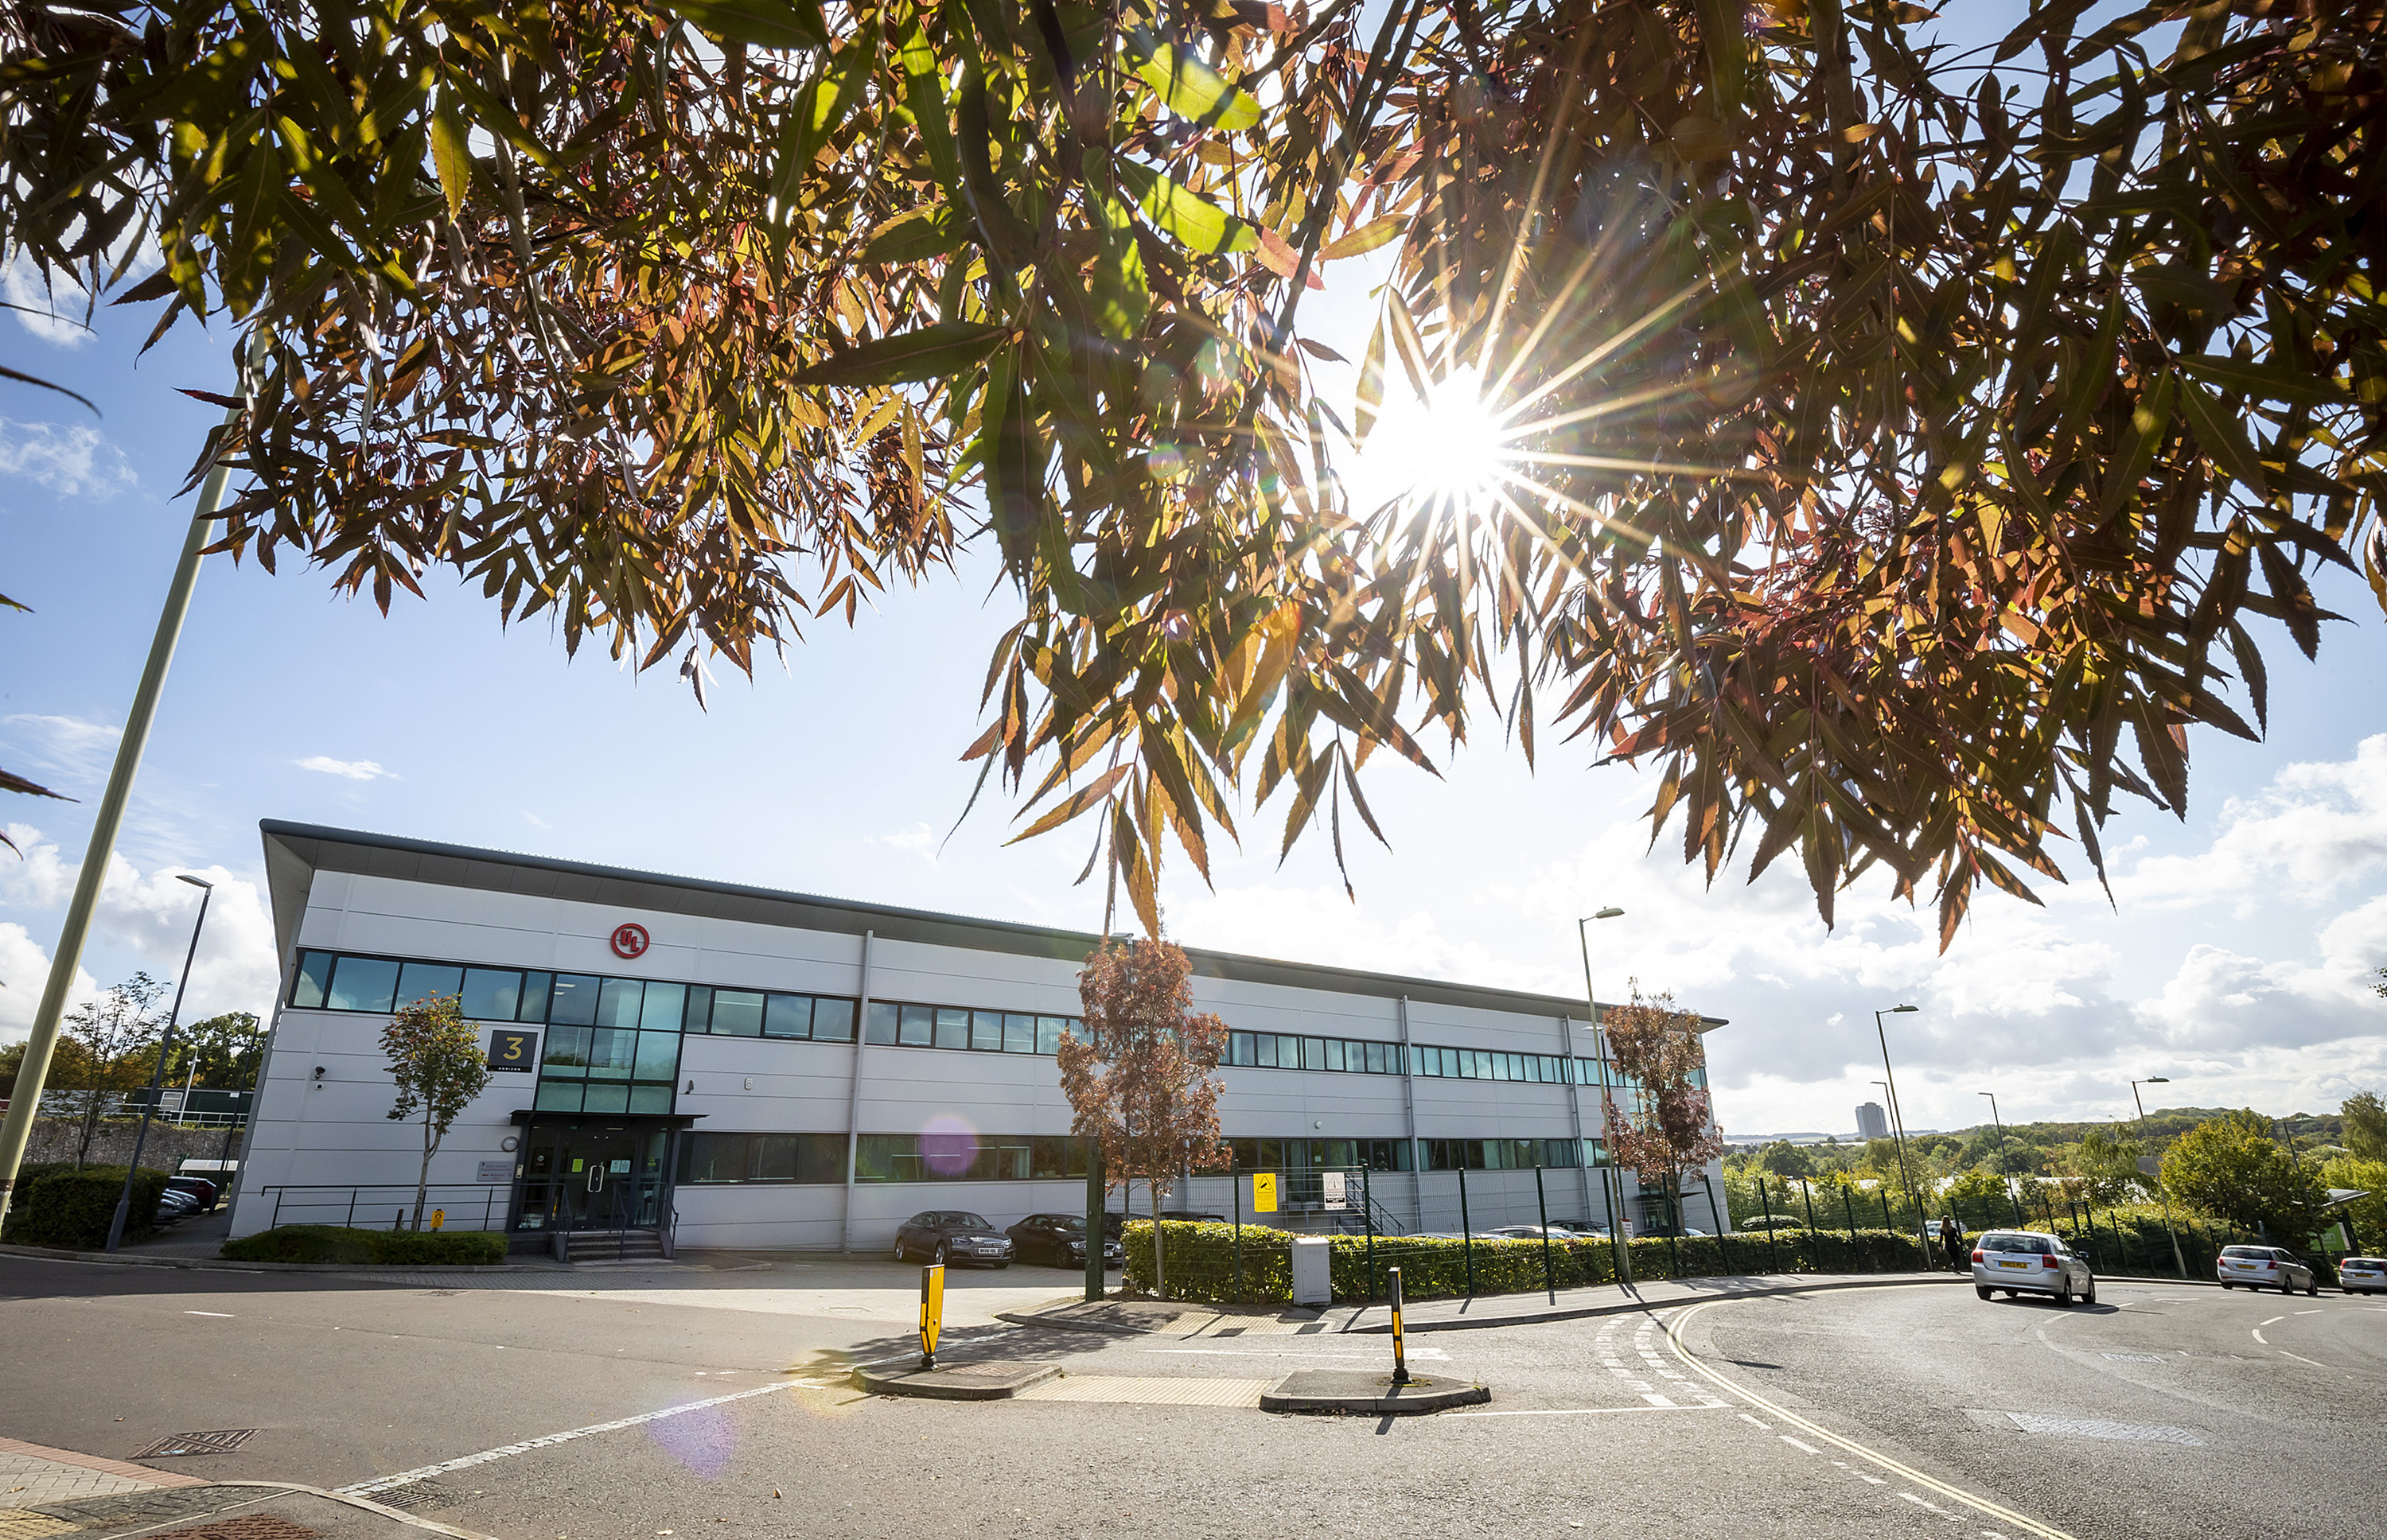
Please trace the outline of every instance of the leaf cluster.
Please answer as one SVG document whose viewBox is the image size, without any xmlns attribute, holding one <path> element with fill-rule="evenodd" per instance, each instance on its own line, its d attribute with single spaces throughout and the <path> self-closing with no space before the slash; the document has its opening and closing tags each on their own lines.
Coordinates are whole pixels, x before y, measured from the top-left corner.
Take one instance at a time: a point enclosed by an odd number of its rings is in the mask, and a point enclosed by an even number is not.
<svg viewBox="0 0 2387 1540">
<path fill-rule="evenodd" d="M 1228 1044 L 1228 1029 L 1221 1017 L 1191 1010 L 1190 965 L 1181 949 L 1165 941 L 1139 939 L 1107 944 L 1090 957 L 1079 978 L 1084 1037 L 1067 1031 L 1058 1044 L 1056 1062 L 1063 1091 L 1073 1111 L 1073 1133 L 1100 1146 L 1105 1182 L 1115 1190 L 1136 1179 L 1154 1184 L 1156 1200 L 1185 1170 L 1224 1168 L 1232 1154 L 1221 1136 L 1216 1106 L 1222 1084 L 1213 1076 Z"/>
<path fill-rule="evenodd" d="M 1722 1154 L 1724 1142 L 1713 1120 L 1711 1095 L 1699 1079 L 1704 1059 L 1699 1036 L 1699 1014 L 1678 1007 L 1669 992 L 1644 997 L 1636 986 L 1629 1004 L 1604 1008 L 1599 1014 L 1599 1026 L 1612 1063 L 1635 1086 L 1624 1097 L 1603 1100 L 1603 1138 L 1612 1159 L 1649 1180 L 1661 1181 L 1671 1193 L 1683 1175 Z"/>
<path fill-rule="evenodd" d="M 434 997 L 401 1008 L 384 1029 L 379 1041 L 398 1093 L 386 1117 L 397 1122 L 422 1117 L 426 1124 L 426 1150 L 433 1148 L 465 1107 L 486 1089 L 494 1073 L 488 1067 L 477 1027 L 461 1017 L 458 996 Z"/>
</svg>

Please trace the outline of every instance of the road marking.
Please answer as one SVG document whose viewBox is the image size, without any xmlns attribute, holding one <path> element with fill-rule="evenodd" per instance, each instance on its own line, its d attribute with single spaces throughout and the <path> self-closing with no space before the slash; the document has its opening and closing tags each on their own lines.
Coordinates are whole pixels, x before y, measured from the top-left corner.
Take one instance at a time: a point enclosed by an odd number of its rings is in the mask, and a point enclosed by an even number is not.
<svg viewBox="0 0 2387 1540">
<path fill-rule="evenodd" d="M 2283 1356 L 2304 1362 L 2314 1367 L 2326 1369 L 2330 1367 L 2285 1350 L 2280 1350 Z"/>
<path fill-rule="evenodd" d="M 2267 1341 L 2259 1329 L 2253 1329 L 2252 1334 L 2256 1342 L 2268 1345 Z"/>
<path fill-rule="evenodd" d="M 1763 1422 L 1749 1413 L 1743 1412 L 1738 1414 L 1741 1420 L 1763 1430 L 1771 1431 L 1771 1425 Z"/>
<path fill-rule="evenodd" d="M 2295 1315 L 2301 1316 L 2320 1313 L 2324 1313 L 2319 1309 L 2306 1309 L 2294 1312 Z"/>
<path fill-rule="evenodd" d="M 1692 1318 L 1724 1301 L 1705 1301 L 1679 1313 L 1668 1324 L 1667 1332 L 1673 1351 L 1688 1369 L 1757 1408 L 1926 1488 L 2046 1540 L 2077 1540 L 2065 1532 L 1934 1479 L 1867 1446 L 1804 1419 L 1711 1368 L 1689 1353 L 1681 1339 L 1681 1330 Z"/>
<path fill-rule="evenodd" d="M 2268 1326 L 2288 1318 L 2284 1316 L 2276 1316 L 2257 1324 L 2261 1326 Z"/>
<path fill-rule="evenodd" d="M 1438 1421 L 1491 1417 L 1559 1416 L 1712 1409 L 1711 1406 L 1617 1406 L 1610 1407 L 1567 1408 L 1519 1409 L 1475 1412 L 1453 1411 L 1437 1418 Z"/>
<path fill-rule="evenodd" d="M 1779 1434 L 1778 1437 L 1784 1442 L 1812 1455 L 1821 1455 L 1821 1450 L 1788 1434 Z"/>
<path fill-rule="evenodd" d="M 367 1496 L 446 1473 L 600 1433 L 625 1429 L 727 1403 L 767 1395 L 789 1387 L 783 1383 L 774 1383 L 531 1439 L 336 1489 L 340 1496 Z"/>
<path fill-rule="evenodd" d="M 185 1309 L 183 1313 L 190 1315 L 225 1319 L 236 1319 L 230 1313 L 193 1309 Z"/>
</svg>

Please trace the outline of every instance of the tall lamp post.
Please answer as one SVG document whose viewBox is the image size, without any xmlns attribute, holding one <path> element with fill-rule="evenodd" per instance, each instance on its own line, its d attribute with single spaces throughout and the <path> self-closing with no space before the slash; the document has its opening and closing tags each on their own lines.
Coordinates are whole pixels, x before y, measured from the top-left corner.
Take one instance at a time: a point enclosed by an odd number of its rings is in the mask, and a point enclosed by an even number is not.
<svg viewBox="0 0 2387 1540">
<path fill-rule="evenodd" d="M 2156 1183 L 2162 1203 L 2166 1232 L 2175 1255 L 2176 1269 L 2181 1278 L 2186 1279 L 2188 1274 L 2173 1225 L 2168 1205 L 2168 1193 L 2157 1171 Z M 2139 1088 L 2141 1084 L 2170 1083 L 2166 1077 L 2156 1076 L 2130 1081 L 2141 1135 L 2142 1142 L 2150 1139 Z"/>
<path fill-rule="evenodd" d="M 119 1249 L 126 1227 L 132 1197 L 149 1126 L 158 1106 L 164 1071 L 172 1044 L 174 1031 L 212 892 L 212 884 L 189 874 L 178 874 L 180 880 L 202 889 L 202 898 L 167 1026 L 158 1052 L 158 1057 L 123 1188 L 110 1223 L 105 1249 L 111 1254 Z"/>
<path fill-rule="evenodd" d="M 1983 1091 L 1976 1093 L 1988 1098 L 1991 1105 L 1993 1123 L 1996 1132 L 1996 1148 L 2001 1158 L 2002 1154 L 2002 1128 L 1996 1099 L 1993 1092 Z M 2014 1213 L 2016 1227 L 2020 1226 L 2023 1222 L 2018 1201 L 2014 1193 L 2011 1177 L 2001 1171 L 2002 1180 L 2008 1184 L 2009 1198 Z"/>
<path fill-rule="evenodd" d="M 1882 1017 L 1888 1014 L 1913 1014 L 1920 1009 L 1911 1004 L 1901 1004 L 1890 1008 L 1875 1010 L 1877 1032 L 1884 1062 L 1886 1079 L 1883 1083 L 1889 1101 L 1893 1130 L 1901 1180 L 1905 1186 L 1911 1202 L 1915 1204 L 1919 1238 L 1922 1233 L 1923 1219 L 1905 1151 L 1902 1115 L 1896 1091 Z M 1930 1252 L 1926 1241 L 1923 1245 L 1926 1258 Z"/>
<path fill-rule="evenodd" d="M 1606 1155 L 1605 1136 L 1612 1111 L 1612 1096 L 1608 1071 L 1606 1043 L 1599 1029 L 1599 1008 L 1593 985 L 1587 934 L 1588 923 L 1623 916 L 1623 909 L 1606 905 L 1588 917 L 1579 917 L 1578 924 L 1594 1046 L 1599 1068 L 1602 1103 L 1600 1150 Z M 1629 1250 L 1623 1245 L 1622 1178 L 1610 1160 L 1602 1160 L 1602 1194 L 1608 1205 L 1612 1250 L 1616 1259 L 1620 1280 L 1628 1286 L 1632 1281 Z"/>
</svg>

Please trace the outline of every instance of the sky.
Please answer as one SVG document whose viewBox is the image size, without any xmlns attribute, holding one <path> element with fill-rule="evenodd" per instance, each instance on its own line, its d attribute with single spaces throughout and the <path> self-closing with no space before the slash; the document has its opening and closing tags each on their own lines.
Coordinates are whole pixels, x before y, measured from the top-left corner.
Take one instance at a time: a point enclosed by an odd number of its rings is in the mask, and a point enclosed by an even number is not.
<svg viewBox="0 0 2387 1540">
<path fill-rule="evenodd" d="M 1572 996 L 1585 988 L 1574 920 L 1608 904 L 1626 913 L 1593 927 L 1593 978 L 1603 1001 L 1637 983 L 1731 1021 L 1709 1037 L 1718 1114 L 1728 1134 L 1850 1131 L 1883 1069 L 1871 1012 L 1911 1002 L 1888 1026 L 1908 1127 L 1953 1129 L 1982 1121 L 1991 1091 L 2006 1120 L 2128 1117 L 2130 1079 L 2166 1076 L 2147 1104 L 2327 1111 L 2356 1090 L 2387 1088 L 2387 1003 L 2367 988 L 2387 952 L 2387 625 L 2358 582 L 2327 579 L 2320 594 L 2336 612 L 2317 664 L 2273 637 L 2271 736 L 2259 745 L 2199 732 L 2187 820 L 2132 806 L 2107 826 L 2111 900 L 2073 852 L 2040 909 L 1989 891 L 1944 956 L 1932 911 L 1895 902 L 1874 877 L 1843 896 L 1827 930 L 1792 862 L 1749 884 L 1744 866 L 1707 886 L 1643 820 L 1656 777 L 1549 742 L 1534 772 L 1488 719 L 1437 779 L 1383 757 L 1370 795 L 1393 848 L 1349 843 L 1357 900 L 1347 900 L 1322 839 L 1275 860 L 1284 801 L 1238 814 L 1245 846 L 1215 852 L 1212 888 L 1179 860 L 1163 874 L 1168 932 L 1187 944 Z M 79 988 L 179 972 L 196 904 L 183 870 L 218 882 L 183 1013 L 270 1009 L 276 974 L 256 821 L 277 817 L 928 908 L 1099 929 L 1101 886 L 1073 887 L 1092 829 L 1005 845 L 1022 825 L 992 789 L 959 827 L 975 772 L 957 756 L 980 727 L 977 697 L 990 647 L 1013 617 L 982 550 L 952 576 L 888 595 L 852 627 L 827 622 L 750 681 L 719 669 L 706 711 L 663 668 L 640 679 L 592 650 L 573 661 L 543 622 L 501 631 L 491 605 L 436 575 L 385 618 L 309 570 L 206 562 L 107 887 Z M 0 799 L 20 861 L 0 850 L 0 1043 L 27 1030 L 192 499 L 176 496 L 215 411 L 179 392 L 229 388 L 227 336 L 185 324 L 136 361 L 152 316 L 119 311 L 93 331 L 0 319 L 0 358 L 91 395 L 102 412 L 0 381 L 0 589 L 34 612 L 0 617 L 0 763 L 80 800 Z M 1330 292 L 1330 326 L 1364 324 L 1364 284 Z M 21 271 L 6 275 L 7 298 L 39 297 Z"/>
</svg>

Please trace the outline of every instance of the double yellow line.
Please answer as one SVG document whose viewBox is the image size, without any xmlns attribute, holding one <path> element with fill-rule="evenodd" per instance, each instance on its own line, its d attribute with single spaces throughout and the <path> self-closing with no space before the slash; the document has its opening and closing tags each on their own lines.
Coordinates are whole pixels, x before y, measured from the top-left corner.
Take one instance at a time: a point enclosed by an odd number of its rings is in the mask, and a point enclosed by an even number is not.
<svg viewBox="0 0 2387 1540">
<path fill-rule="evenodd" d="M 2003 1524 L 2043 1540 L 2076 1540 L 2067 1533 L 1959 1489 L 1915 1470 L 1868 1446 L 1820 1426 L 1715 1371 L 1687 1351 L 1681 1338 L 1682 1329 L 1697 1315 L 1723 1301 L 1711 1301 L 1694 1306 L 1669 1318 L 1664 1326 L 1671 1350 L 1686 1368 L 1700 1375 L 1724 1391 L 1819 1440 L 1829 1443 L 1911 1483 L 1964 1505 Z"/>
</svg>

